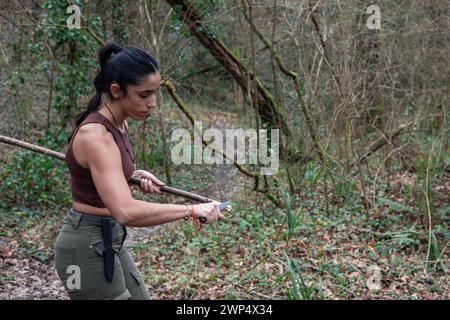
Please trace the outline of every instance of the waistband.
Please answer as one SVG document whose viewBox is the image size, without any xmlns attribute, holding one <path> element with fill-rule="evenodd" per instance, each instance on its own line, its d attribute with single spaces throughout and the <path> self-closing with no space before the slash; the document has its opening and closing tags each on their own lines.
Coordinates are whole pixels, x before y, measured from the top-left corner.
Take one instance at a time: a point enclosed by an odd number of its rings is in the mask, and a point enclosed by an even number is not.
<svg viewBox="0 0 450 320">
<path fill-rule="evenodd" d="M 76 211 L 72 208 L 71 207 L 68 213 L 68 216 L 73 219 L 76 224 L 80 223 L 82 221 L 86 223 L 98 226 L 102 226 L 104 221 L 108 222 L 112 225 L 113 225 L 118 222 L 113 218 L 111 217 L 107 217 L 99 216 L 83 213 Z"/>
</svg>

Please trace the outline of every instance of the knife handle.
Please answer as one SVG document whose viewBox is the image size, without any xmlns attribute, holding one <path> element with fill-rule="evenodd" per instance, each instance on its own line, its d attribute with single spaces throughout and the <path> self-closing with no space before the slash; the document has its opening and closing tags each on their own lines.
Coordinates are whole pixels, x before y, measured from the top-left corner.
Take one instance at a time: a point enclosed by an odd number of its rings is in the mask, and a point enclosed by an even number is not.
<svg viewBox="0 0 450 320">
<path fill-rule="evenodd" d="M 230 201 L 226 201 L 217 206 L 221 212 L 222 211 L 224 210 L 231 211 L 231 208 Z M 205 224 L 207 222 L 207 218 L 202 216 L 203 217 L 199 217 L 199 220 L 201 224 Z"/>
</svg>

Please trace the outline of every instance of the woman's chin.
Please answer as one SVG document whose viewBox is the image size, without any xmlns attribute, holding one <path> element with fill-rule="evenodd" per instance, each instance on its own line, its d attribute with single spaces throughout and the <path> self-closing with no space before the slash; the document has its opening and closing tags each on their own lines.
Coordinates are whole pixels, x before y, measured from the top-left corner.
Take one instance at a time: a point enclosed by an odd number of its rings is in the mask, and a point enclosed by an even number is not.
<svg viewBox="0 0 450 320">
<path fill-rule="evenodd" d="M 133 114 L 135 115 L 131 116 L 132 119 L 138 121 L 142 121 L 149 117 L 150 117 L 150 113 L 140 113 L 136 114 Z"/>
</svg>

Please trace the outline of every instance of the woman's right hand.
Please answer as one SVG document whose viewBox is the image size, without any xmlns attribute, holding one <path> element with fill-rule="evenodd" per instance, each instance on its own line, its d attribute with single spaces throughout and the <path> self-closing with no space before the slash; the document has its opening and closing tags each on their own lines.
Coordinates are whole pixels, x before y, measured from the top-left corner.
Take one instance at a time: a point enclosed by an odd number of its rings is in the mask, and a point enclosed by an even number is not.
<svg viewBox="0 0 450 320">
<path fill-rule="evenodd" d="M 208 203 L 192 205 L 191 209 L 192 217 L 196 217 L 197 219 L 201 217 L 207 218 L 205 224 L 209 224 L 219 220 L 224 220 L 225 218 L 223 214 L 219 211 L 218 205 L 221 203 L 215 202 L 212 202 Z"/>
</svg>

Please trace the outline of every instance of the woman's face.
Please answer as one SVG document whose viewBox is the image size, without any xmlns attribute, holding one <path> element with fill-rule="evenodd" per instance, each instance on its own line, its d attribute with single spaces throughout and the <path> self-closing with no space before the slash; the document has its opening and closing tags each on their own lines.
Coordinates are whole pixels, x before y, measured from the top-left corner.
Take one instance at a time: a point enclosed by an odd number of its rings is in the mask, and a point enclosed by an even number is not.
<svg viewBox="0 0 450 320">
<path fill-rule="evenodd" d="M 128 85 L 127 89 L 127 93 L 125 97 L 122 95 L 120 103 L 124 112 L 133 119 L 138 121 L 143 120 L 148 117 L 153 109 L 157 107 L 157 96 L 160 85 L 161 77 L 158 71 L 157 72 L 144 77 L 138 85 Z"/>
</svg>

